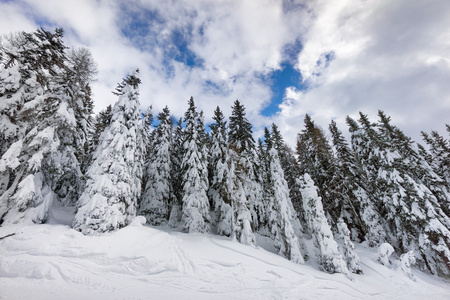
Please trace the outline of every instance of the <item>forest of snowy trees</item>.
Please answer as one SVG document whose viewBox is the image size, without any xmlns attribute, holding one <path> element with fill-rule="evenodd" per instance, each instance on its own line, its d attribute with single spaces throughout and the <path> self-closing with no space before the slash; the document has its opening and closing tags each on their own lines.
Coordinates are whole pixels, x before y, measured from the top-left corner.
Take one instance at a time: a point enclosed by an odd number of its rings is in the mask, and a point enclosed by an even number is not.
<svg viewBox="0 0 450 300">
<path fill-rule="evenodd" d="M 175 122 L 167 106 L 154 117 L 151 107 L 141 110 L 139 99 L 139 70 L 135 71 L 124 78 L 114 91 L 117 102 L 94 116 L 90 85 L 96 74 L 95 63 L 88 49 L 70 49 L 64 46 L 62 29 L 51 32 L 41 29 L 32 32 L 23 32 L 4 37 L 0 41 L 0 225 L 21 222 L 45 223 L 55 200 L 67 206 L 77 206 L 72 228 L 88 235 L 99 234 L 126 226 L 138 215 L 144 216 L 149 224 L 169 226 L 187 233 L 211 233 L 230 237 L 244 244 L 255 245 L 257 234 L 273 239 L 276 253 L 300 264 L 314 255 L 324 272 L 362 273 L 354 244 L 364 242 L 371 247 L 390 244 L 404 263 L 435 274 L 450 275 L 450 141 L 437 132 L 422 133 L 426 147 L 414 142 L 392 123 L 381 110 L 375 123 L 362 113 L 357 120 L 348 117 L 346 121 L 352 138 L 349 143 L 333 120 L 327 134 L 307 114 L 299 131 L 295 152 L 285 142 L 275 123 L 256 142 L 243 104 L 237 99 L 227 120 L 218 106 L 214 113 L 213 122 L 207 131 L 203 112 L 198 110 L 191 96 L 184 117 Z M 315 251 L 308 254 L 306 241 L 312 241 Z"/>
</svg>

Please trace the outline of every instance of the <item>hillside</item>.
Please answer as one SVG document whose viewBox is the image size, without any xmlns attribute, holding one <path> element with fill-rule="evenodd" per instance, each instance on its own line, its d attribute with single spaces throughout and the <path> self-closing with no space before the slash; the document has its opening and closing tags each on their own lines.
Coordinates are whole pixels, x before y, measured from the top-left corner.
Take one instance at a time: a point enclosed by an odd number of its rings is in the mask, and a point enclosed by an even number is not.
<svg viewBox="0 0 450 300">
<path fill-rule="evenodd" d="M 71 217 L 71 211 L 66 208 L 55 208 L 47 225 L 12 225 L 0 227 L 0 238 L 15 232 L 15 235 L 0 240 L 0 299 L 221 299 L 388 299 L 450 299 L 450 283 L 444 279 L 414 270 L 415 281 L 406 277 L 398 266 L 389 269 L 376 262 L 376 250 L 357 244 L 357 252 L 361 259 L 364 275 L 352 275 L 352 281 L 340 274 L 331 275 L 318 270 L 312 258 L 304 265 L 298 265 L 260 247 L 245 246 L 226 238 L 210 235 L 180 233 L 140 224 L 142 218 L 138 217 L 130 226 L 98 236 L 86 236 L 72 229 L 67 225 Z M 269 250 L 271 246 L 260 238 L 259 243 Z"/>
</svg>

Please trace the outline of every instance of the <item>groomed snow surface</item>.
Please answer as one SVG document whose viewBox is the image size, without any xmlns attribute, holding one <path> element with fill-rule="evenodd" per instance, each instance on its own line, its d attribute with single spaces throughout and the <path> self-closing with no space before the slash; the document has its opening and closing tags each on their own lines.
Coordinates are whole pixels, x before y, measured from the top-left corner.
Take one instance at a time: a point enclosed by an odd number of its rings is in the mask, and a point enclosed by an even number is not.
<svg viewBox="0 0 450 300">
<path fill-rule="evenodd" d="M 139 217 L 128 227 L 98 236 L 85 236 L 69 227 L 72 211 L 67 208 L 54 208 L 50 223 L 42 225 L 11 225 L 0 227 L 0 238 L 15 233 L 0 240 L 0 299 L 178 299 L 339 299 L 450 299 L 450 281 L 413 270 L 414 281 L 403 274 L 399 261 L 394 261 L 392 267 L 388 268 L 377 262 L 377 250 L 357 244 L 357 249 L 364 275 L 352 275 L 352 280 L 340 274 L 329 274 L 319 271 L 312 258 L 304 265 L 298 265 L 260 247 L 245 246 L 227 238 L 204 234 L 186 234 L 140 224 L 143 218 Z M 259 236 L 259 243 L 269 250 L 273 248 L 268 241 Z"/>
</svg>

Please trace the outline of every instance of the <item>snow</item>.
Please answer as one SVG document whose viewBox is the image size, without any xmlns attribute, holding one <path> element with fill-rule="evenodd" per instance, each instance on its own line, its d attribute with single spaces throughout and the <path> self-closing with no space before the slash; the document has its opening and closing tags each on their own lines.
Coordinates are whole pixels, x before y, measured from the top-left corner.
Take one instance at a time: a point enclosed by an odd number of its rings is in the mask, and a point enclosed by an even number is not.
<svg viewBox="0 0 450 300">
<path fill-rule="evenodd" d="M 383 265 L 387 267 L 389 267 L 391 264 L 390 257 L 394 252 L 394 248 L 388 243 L 382 243 L 378 248 L 378 261 Z"/>
<path fill-rule="evenodd" d="M 55 203 L 47 224 L 37 225 L 23 225 L 14 224 L 0 227 L 0 299 L 172 299 L 359 299 L 363 298 L 384 299 L 388 298 L 411 299 L 450 299 L 450 282 L 412 269 L 415 282 L 403 274 L 399 260 L 390 270 L 378 263 L 376 250 L 359 244 L 356 250 L 361 260 L 361 267 L 365 275 L 354 275 L 352 281 L 341 274 L 328 274 L 320 271 L 311 263 L 299 265 L 261 248 L 243 245 L 229 238 L 205 234 L 186 234 L 164 228 L 145 225 L 145 217 L 138 216 L 128 227 L 96 236 L 86 236 L 68 226 L 73 218 L 73 210 Z M 273 250 L 269 240 L 262 243 L 269 249 Z"/>
<path fill-rule="evenodd" d="M 0 160 L 0 172 L 4 172 L 7 168 L 8 167 L 12 169 L 13 170 L 17 168 L 20 164 L 18 157 L 20 154 L 23 146 L 23 142 L 24 141 L 20 140 L 11 145 L 9 149 L 4 153 Z"/>
</svg>

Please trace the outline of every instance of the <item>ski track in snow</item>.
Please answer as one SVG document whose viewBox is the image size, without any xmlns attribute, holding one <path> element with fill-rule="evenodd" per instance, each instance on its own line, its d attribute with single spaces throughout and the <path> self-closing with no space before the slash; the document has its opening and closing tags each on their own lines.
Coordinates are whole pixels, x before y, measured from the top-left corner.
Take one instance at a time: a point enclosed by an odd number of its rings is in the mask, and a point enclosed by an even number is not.
<svg viewBox="0 0 450 300">
<path fill-rule="evenodd" d="M 440 278 L 427 275 L 414 270 L 415 282 L 404 276 L 399 267 L 387 268 L 376 262 L 376 250 L 359 245 L 357 250 L 361 259 L 364 275 L 353 275 L 351 280 L 340 274 L 327 274 L 316 269 L 312 261 L 302 265 L 298 265 L 259 247 L 245 246 L 227 238 L 210 235 L 187 234 L 138 225 L 131 226 L 99 236 L 85 236 L 66 225 L 57 225 L 70 223 L 61 215 L 54 214 L 61 219 L 42 225 L 12 225 L 0 228 L 0 237 L 16 233 L 0 241 L 0 299 L 185 299 L 397 299 L 450 299 L 450 283 Z"/>
</svg>

